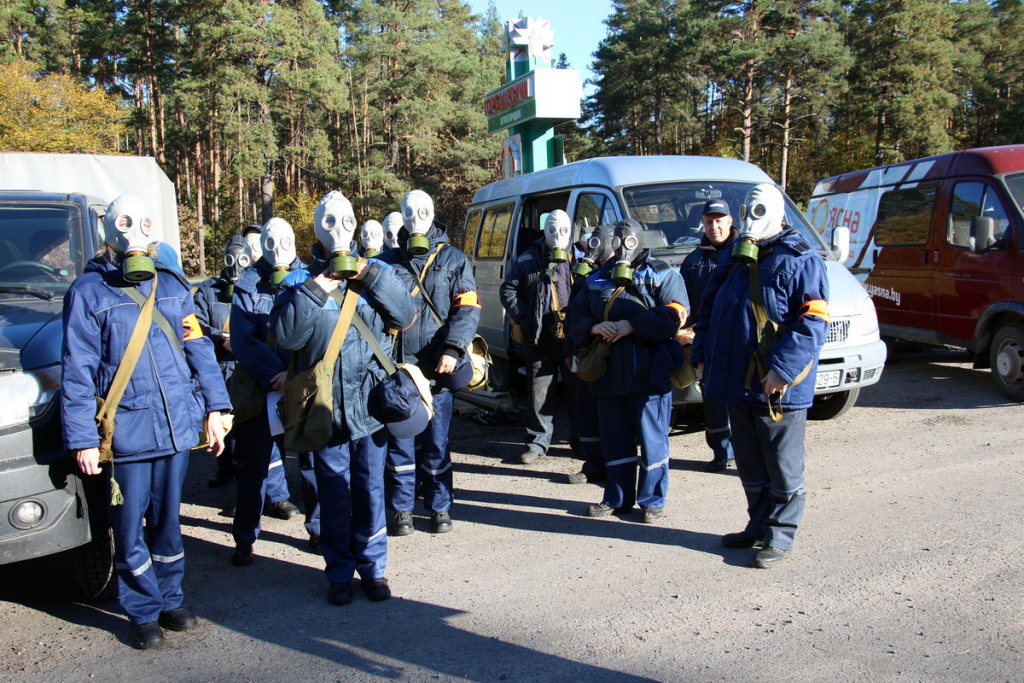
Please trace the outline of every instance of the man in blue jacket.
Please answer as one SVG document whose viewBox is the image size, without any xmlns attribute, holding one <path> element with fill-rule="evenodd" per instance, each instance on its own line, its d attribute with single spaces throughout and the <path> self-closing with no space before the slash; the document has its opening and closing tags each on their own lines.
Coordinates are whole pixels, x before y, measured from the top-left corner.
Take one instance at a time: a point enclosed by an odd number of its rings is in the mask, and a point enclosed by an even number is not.
<svg viewBox="0 0 1024 683">
<path fill-rule="evenodd" d="M 198 445 L 205 413 L 210 451 L 219 454 L 224 446 L 220 412 L 231 408 L 210 340 L 204 335 L 196 318 L 188 282 L 174 270 L 154 262 L 149 248 L 160 233 L 145 204 L 135 196 L 122 196 L 111 202 L 104 219 L 106 245 L 69 289 L 64 301 L 61 399 L 64 443 L 85 475 L 101 475 L 112 479 L 111 513 L 120 604 L 131 620 L 133 646 L 144 650 L 164 645 L 163 628 L 179 631 L 197 627 L 196 617 L 183 606 L 184 551 L 179 520 L 181 489 L 191 449 Z M 146 332 L 144 346 L 116 408 L 110 466 L 101 465 L 101 444 L 96 423 L 97 398 L 109 397 L 114 378 L 146 301 L 155 287 L 153 321 Z"/>
<path fill-rule="evenodd" d="M 732 264 L 727 253 L 707 286 L 699 313 L 691 358 L 704 384 L 704 395 L 728 402 L 737 469 L 747 498 L 749 522 L 743 531 L 722 536 L 723 546 L 731 548 L 760 548 L 752 564 L 759 569 L 780 566 L 788 561 L 805 505 L 804 460 L 804 438 L 807 408 L 812 404 L 818 354 L 829 332 L 828 284 L 822 259 L 795 230 L 784 230 L 785 201 L 780 189 L 761 183 L 748 192 L 743 209 L 743 226 L 733 251 L 742 261 Z M 779 335 L 773 346 L 755 356 L 759 346 L 755 305 L 761 305 L 769 322 L 779 324 Z M 760 302 L 750 300 L 752 290 L 759 293 Z M 760 286 L 751 287 L 751 275 L 756 275 Z"/>
<path fill-rule="evenodd" d="M 444 533 L 452 530 L 450 508 L 454 499 L 452 464 L 449 447 L 449 431 L 454 402 L 452 391 L 462 387 L 446 387 L 446 375 L 451 376 L 459 363 L 468 362 L 467 353 L 476 332 L 480 316 L 480 305 L 470 264 L 465 255 L 449 243 L 444 227 L 435 223 L 433 201 L 424 191 L 413 190 L 401 201 L 405 232 L 399 236 L 399 246 L 382 253 L 378 258 L 391 266 L 415 301 L 416 319 L 412 326 L 398 333 L 396 355 L 397 361 L 417 364 L 432 384 L 434 417 L 424 432 L 412 439 L 389 439 L 387 489 L 388 507 L 395 511 L 388 530 L 391 535 L 401 536 L 413 533 L 412 514 L 418 478 L 422 484 L 423 504 L 431 513 L 431 528 L 434 533 Z"/>
<path fill-rule="evenodd" d="M 329 584 L 328 599 L 331 604 L 346 605 L 353 600 L 351 581 L 358 570 L 363 591 L 370 601 L 387 600 L 391 595 L 386 575 L 387 541 L 384 490 L 384 466 L 387 449 L 387 431 L 369 412 L 370 391 L 385 378 L 385 372 L 356 325 L 349 325 L 333 374 L 332 436 L 327 444 L 314 453 L 314 465 L 321 502 L 321 544 Z M 348 244 L 356 224 L 351 205 L 339 192 L 331 192 L 320 202 L 315 215 L 316 244 L 313 264 L 288 275 L 273 314 L 273 331 L 281 347 L 295 351 L 296 372 L 308 369 L 323 359 L 341 312 L 340 304 L 350 289 L 359 294 L 354 314 L 362 319 L 386 353 L 391 351 L 390 329 L 403 330 L 413 324 L 415 310 L 412 299 L 392 268 L 376 259 L 352 261 L 353 273 L 347 280 L 331 276 L 331 244 Z"/>
<path fill-rule="evenodd" d="M 688 298 L 694 308 L 684 326 L 691 329 L 695 323 L 705 288 L 718 264 L 721 254 L 727 250 L 738 236 L 738 232 L 733 226 L 733 220 L 728 204 L 722 199 L 713 199 L 706 202 L 702 214 L 704 234 L 698 247 L 685 258 L 680 269 L 686 286 Z M 725 402 L 704 396 L 703 403 L 706 442 L 713 452 L 713 459 L 705 466 L 708 472 L 724 471 L 733 461 L 728 406 Z"/>
</svg>

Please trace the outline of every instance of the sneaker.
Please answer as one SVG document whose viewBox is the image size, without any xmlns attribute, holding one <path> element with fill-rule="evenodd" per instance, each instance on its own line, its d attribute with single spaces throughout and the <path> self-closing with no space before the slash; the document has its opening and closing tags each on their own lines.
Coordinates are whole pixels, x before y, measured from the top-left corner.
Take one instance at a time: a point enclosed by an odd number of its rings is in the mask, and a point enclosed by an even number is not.
<svg viewBox="0 0 1024 683">
<path fill-rule="evenodd" d="M 757 536 L 743 532 L 724 534 L 721 538 L 722 546 L 728 548 L 762 548 L 764 541 Z"/>
<path fill-rule="evenodd" d="M 521 455 L 519 459 L 522 464 L 534 464 L 538 462 L 543 455 L 532 450 L 527 450 Z"/>
<path fill-rule="evenodd" d="M 568 483 L 573 485 L 584 484 L 588 483 L 588 477 L 584 472 L 580 471 L 580 472 L 571 473 L 567 475 Z"/>
<path fill-rule="evenodd" d="M 452 531 L 453 525 L 448 511 L 444 511 L 440 512 L 433 512 L 431 518 L 432 532 L 436 534 L 441 533 L 446 533 Z"/>
<path fill-rule="evenodd" d="M 252 564 L 254 560 L 253 547 L 253 543 L 237 543 L 235 549 L 231 557 L 231 564 L 238 567 L 248 566 Z"/>
<path fill-rule="evenodd" d="M 664 507 L 658 508 L 648 508 L 643 510 L 642 522 L 648 524 L 654 523 L 662 519 L 665 515 Z"/>
<path fill-rule="evenodd" d="M 141 624 L 133 624 L 131 628 L 131 633 L 132 645 L 136 648 L 142 650 L 154 649 L 162 647 L 165 642 L 163 632 L 157 622 L 150 622 Z"/>
<path fill-rule="evenodd" d="M 623 515 L 628 513 L 631 511 L 631 507 L 614 508 L 603 502 L 595 505 L 590 505 L 588 509 L 588 517 L 605 517 L 611 515 Z"/>
<path fill-rule="evenodd" d="M 328 596 L 328 603 L 340 606 L 351 604 L 353 597 L 353 593 L 351 583 L 333 583 L 329 585 Z"/>
<path fill-rule="evenodd" d="M 311 553 L 317 555 L 322 556 L 323 552 L 320 543 L 320 535 L 315 533 L 309 532 L 309 547 Z"/>
<path fill-rule="evenodd" d="M 282 520 L 289 520 L 301 514 L 300 509 L 287 499 L 271 504 L 269 513 L 272 516 Z"/>
<path fill-rule="evenodd" d="M 766 569 L 785 565 L 789 560 L 793 550 L 785 550 L 770 546 L 766 546 L 756 555 L 752 567 Z"/>
<path fill-rule="evenodd" d="M 394 516 L 392 523 L 388 527 L 388 536 L 404 536 L 412 534 L 414 531 L 413 520 L 411 511 L 397 511 Z"/>
<path fill-rule="evenodd" d="M 198 621 L 194 614 L 183 608 L 179 608 L 162 612 L 158 620 L 159 626 L 166 629 L 176 631 L 184 631 L 193 629 L 199 626 Z"/>
<path fill-rule="evenodd" d="M 368 600 L 376 602 L 384 601 L 390 598 L 392 594 L 386 578 L 378 579 L 362 579 L 361 584 L 362 588 Z"/>
</svg>

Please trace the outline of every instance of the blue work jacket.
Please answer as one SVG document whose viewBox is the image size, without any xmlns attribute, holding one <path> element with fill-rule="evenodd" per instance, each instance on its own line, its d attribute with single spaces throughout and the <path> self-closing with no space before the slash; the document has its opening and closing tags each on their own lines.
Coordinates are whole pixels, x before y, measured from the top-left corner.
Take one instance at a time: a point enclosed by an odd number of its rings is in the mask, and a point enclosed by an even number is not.
<svg viewBox="0 0 1024 683">
<path fill-rule="evenodd" d="M 736 229 L 732 228 L 729 235 L 724 243 L 716 246 L 709 241 L 706 235 L 702 237 L 699 246 L 687 255 L 680 267 L 680 271 L 685 284 L 688 298 L 692 308 L 684 327 L 689 328 L 695 324 L 705 288 L 718 264 L 721 253 L 728 252 L 739 234 Z"/>
<path fill-rule="evenodd" d="M 229 319 L 231 310 L 231 298 L 228 294 L 229 282 L 221 276 L 207 279 L 195 287 L 194 299 L 196 316 L 204 333 L 213 342 L 218 362 L 225 380 L 230 376 L 235 364 L 234 354 L 228 351 L 224 345 L 225 327 L 230 331 Z"/>
<path fill-rule="evenodd" d="M 272 328 L 279 346 L 295 352 L 296 372 L 306 370 L 323 358 L 340 314 L 340 305 L 312 278 L 328 269 L 328 262 L 318 260 L 309 266 L 295 271 L 286 277 L 272 316 Z M 350 326 L 344 339 L 333 377 L 333 442 L 351 441 L 373 434 L 383 425 L 370 416 L 368 406 L 370 390 L 385 377 L 385 372 L 370 347 L 355 326 Z M 389 329 L 402 330 L 412 324 L 416 311 L 411 296 L 390 266 L 373 259 L 368 263 L 355 313 L 364 320 L 387 354 L 391 351 Z M 350 281 L 341 281 L 337 292 L 343 297 Z"/>
<path fill-rule="evenodd" d="M 124 462 L 150 459 L 188 450 L 198 444 L 204 414 L 211 411 L 230 410 L 230 403 L 210 339 L 204 335 L 194 312 L 194 302 L 188 284 L 181 275 L 158 264 L 157 307 L 183 342 L 179 345 L 172 342 L 154 321 L 140 357 L 116 411 L 112 448 L 115 459 Z M 97 398 L 106 396 L 140 314 L 140 306 L 119 288 L 135 286 L 144 297 L 150 293 L 153 280 L 132 284 L 123 279 L 122 268 L 103 257 L 91 261 L 69 289 L 64 301 L 61 399 L 64 445 L 69 451 L 100 446 L 96 423 Z"/>
<path fill-rule="evenodd" d="M 783 409 L 795 410 L 808 408 L 812 405 L 818 355 L 827 337 L 830 323 L 828 315 L 828 282 L 822 257 L 794 230 L 789 230 L 759 243 L 760 257 L 758 268 L 762 299 L 769 319 L 787 328 L 767 358 L 767 365 L 789 384 L 811 363 L 811 368 L 803 381 L 787 389 L 782 401 Z M 691 359 L 694 365 L 704 362 L 703 381 L 705 395 L 722 400 L 759 406 L 767 408 L 759 374 L 755 370 L 748 386 L 746 380 L 750 362 L 757 347 L 756 322 L 750 299 L 748 266 L 734 264 L 730 251 L 722 252 L 720 263 L 706 289 L 697 321 Z"/>
</svg>

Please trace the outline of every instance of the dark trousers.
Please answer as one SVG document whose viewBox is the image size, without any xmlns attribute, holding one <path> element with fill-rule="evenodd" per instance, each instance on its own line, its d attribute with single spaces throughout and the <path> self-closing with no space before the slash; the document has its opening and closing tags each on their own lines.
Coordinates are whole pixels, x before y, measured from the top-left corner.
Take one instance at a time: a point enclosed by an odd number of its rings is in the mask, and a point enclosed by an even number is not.
<svg viewBox="0 0 1024 683">
<path fill-rule="evenodd" d="M 453 475 L 449 444 L 449 429 L 453 413 L 454 399 L 452 394 L 446 391 L 433 395 L 434 415 L 424 432 L 413 438 L 403 439 L 389 437 L 388 442 L 386 481 L 387 507 L 396 511 L 413 511 L 417 485 L 419 480 L 426 510 L 432 512 L 448 511 L 453 501 Z"/>
<path fill-rule="evenodd" d="M 569 371 L 559 350 L 552 350 L 543 344 L 529 349 L 525 368 L 530 400 L 530 405 L 526 415 L 526 435 L 525 444 L 527 448 L 541 455 L 546 455 L 552 441 L 554 417 L 559 403 L 557 377 L 561 376 L 566 395 L 564 405 L 570 407 L 567 411 L 569 419 L 569 442 L 575 451 L 579 444 L 575 411 L 571 408 L 576 402 L 577 380 L 575 374 Z"/>
<path fill-rule="evenodd" d="M 581 471 L 590 479 L 603 479 L 606 475 L 606 468 L 601 443 L 597 398 L 591 393 L 589 382 L 576 381 L 576 398 L 575 407 L 577 432 L 579 441 L 579 454 L 583 461 Z"/>
<path fill-rule="evenodd" d="M 785 550 L 792 549 L 794 536 L 804 513 L 805 502 L 804 463 L 805 459 L 804 440 L 806 421 L 806 410 L 785 411 L 780 422 L 772 422 L 766 407 L 755 407 L 737 403 L 729 403 L 730 417 L 736 465 L 747 499 L 749 520 L 745 533 L 763 538 L 766 545 Z"/>
<path fill-rule="evenodd" d="M 725 401 L 704 396 L 703 403 L 705 418 L 705 437 L 707 445 L 713 450 L 713 460 L 722 463 L 732 460 L 734 456 L 731 440 L 731 431 L 729 415 L 729 404 Z"/>
<path fill-rule="evenodd" d="M 299 470 L 302 481 L 302 490 L 305 515 L 305 527 L 308 533 L 315 535 L 320 535 L 320 519 L 321 513 L 314 464 L 315 454 L 307 452 L 297 454 L 299 465 Z"/>
<path fill-rule="evenodd" d="M 124 504 L 109 506 L 114 538 L 114 552 L 120 603 L 133 625 L 157 621 L 161 612 L 177 609 L 183 602 L 181 584 L 184 571 L 184 551 L 180 528 L 179 514 L 182 487 L 189 460 L 189 451 L 183 451 L 172 455 L 146 461 L 127 463 L 114 462 L 114 475 L 124 499 Z"/>
<path fill-rule="evenodd" d="M 373 435 L 354 440 L 328 445 L 316 452 L 313 463 L 320 497 L 320 542 L 326 566 L 326 575 L 330 583 L 349 583 L 357 571 L 362 579 L 376 579 L 386 577 L 387 541 L 384 499 L 384 466 L 387 449 L 387 431 L 382 428 Z"/>
<path fill-rule="evenodd" d="M 631 508 L 637 503 L 643 509 L 664 507 L 668 490 L 669 458 L 668 432 L 671 412 L 671 392 L 663 394 L 634 394 L 598 396 L 598 408 L 602 446 L 607 472 L 603 503 L 616 508 Z M 638 442 L 640 446 L 639 459 L 636 452 Z"/>
<path fill-rule="evenodd" d="M 276 497 L 269 492 L 276 488 L 270 486 L 272 479 L 284 480 L 282 453 L 282 435 L 271 436 L 267 412 L 265 407 L 261 414 L 236 427 L 236 445 L 237 459 L 241 466 L 238 476 L 236 509 L 231 529 L 235 543 L 254 543 L 259 534 L 265 497 L 269 496 L 272 503 L 288 498 L 287 486 L 281 498 L 279 490 L 275 490 Z"/>
</svg>

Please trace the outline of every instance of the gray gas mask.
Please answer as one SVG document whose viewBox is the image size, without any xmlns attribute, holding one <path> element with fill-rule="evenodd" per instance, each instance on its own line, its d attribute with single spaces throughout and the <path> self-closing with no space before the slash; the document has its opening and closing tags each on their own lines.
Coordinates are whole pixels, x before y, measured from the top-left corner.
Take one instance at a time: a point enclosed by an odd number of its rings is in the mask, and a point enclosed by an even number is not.
<svg viewBox="0 0 1024 683">
<path fill-rule="evenodd" d="M 330 269 L 330 276 L 335 279 L 347 279 L 357 273 L 357 258 L 353 254 L 354 234 L 356 230 L 356 220 L 351 203 L 341 192 L 333 191 L 324 196 L 314 212 L 314 230 L 317 238 L 327 253 L 331 254 Z"/>
<path fill-rule="evenodd" d="M 225 265 L 224 272 L 225 278 L 229 284 L 227 288 L 228 297 L 233 294 L 234 284 L 241 276 L 243 272 L 253 264 L 251 248 L 247 240 L 239 235 L 234 235 L 225 246 L 223 260 Z"/>
<path fill-rule="evenodd" d="M 290 267 L 296 256 L 296 251 L 294 233 L 290 224 L 282 218 L 273 217 L 263 226 L 261 234 L 261 245 L 263 257 L 273 266 L 273 272 L 271 282 L 276 287 L 282 282 L 289 272 Z"/>
<path fill-rule="evenodd" d="M 638 222 L 632 219 L 626 219 L 615 225 L 612 244 L 615 254 L 615 266 L 612 271 L 612 280 L 615 284 L 623 286 L 632 282 L 634 275 L 633 262 L 644 252 L 643 237 L 643 226 Z"/>
<path fill-rule="evenodd" d="M 384 228 L 378 221 L 370 219 L 364 222 L 360 229 L 360 241 L 364 255 L 367 259 L 379 255 L 383 248 L 384 244 Z"/>
<path fill-rule="evenodd" d="M 748 193 L 740 210 L 741 220 L 740 237 L 733 246 L 731 258 L 742 263 L 757 263 L 759 249 L 758 242 L 781 232 L 785 216 L 785 201 L 782 192 L 773 185 L 762 183 L 753 187 Z"/>
<path fill-rule="evenodd" d="M 550 259 L 552 263 L 562 263 L 569 260 L 568 250 L 570 246 L 572 229 L 570 218 L 566 212 L 557 209 L 550 212 L 545 222 L 544 233 L 544 241 L 550 252 Z"/>
<path fill-rule="evenodd" d="M 398 246 L 398 238 L 400 230 L 405 226 L 401 212 L 391 212 L 385 218 L 383 223 L 384 235 L 384 246 L 389 249 L 394 248 Z"/>
<path fill-rule="evenodd" d="M 142 282 L 153 278 L 155 274 L 155 263 L 147 254 L 148 244 L 161 240 L 161 235 L 150 215 L 145 203 L 134 195 L 123 195 L 113 200 L 108 207 L 104 219 L 104 242 L 117 254 L 123 258 L 123 278 L 130 282 Z"/>
<path fill-rule="evenodd" d="M 242 235 L 250 247 L 251 256 L 254 262 L 258 260 L 262 257 L 262 251 L 261 240 L 262 226 L 258 224 L 252 224 L 243 228 Z"/>
<path fill-rule="evenodd" d="M 595 269 L 609 259 L 612 253 L 612 242 L 614 235 L 614 226 L 607 224 L 600 224 L 592 233 L 587 241 L 587 249 L 583 257 L 579 260 L 574 268 L 574 274 L 581 276 L 589 275 Z"/>
<path fill-rule="evenodd" d="M 434 207 L 432 199 L 427 193 L 420 190 L 413 190 L 402 199 L 402 215 L 405 228 L 409 235 L 407 249 L 410 255 L 421 255 L 429 252 L 429 240 L 427 236 L 434 222 Z"/>
</svg>

